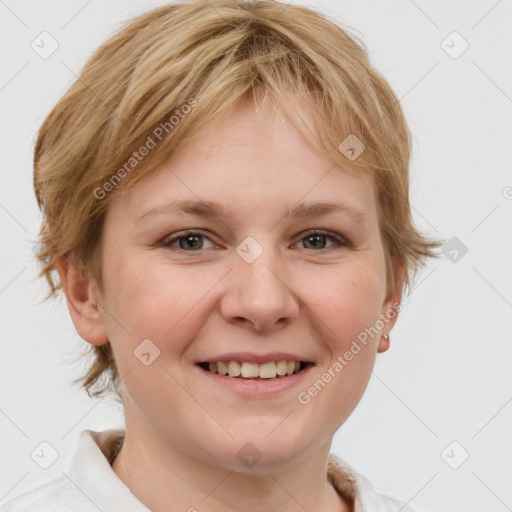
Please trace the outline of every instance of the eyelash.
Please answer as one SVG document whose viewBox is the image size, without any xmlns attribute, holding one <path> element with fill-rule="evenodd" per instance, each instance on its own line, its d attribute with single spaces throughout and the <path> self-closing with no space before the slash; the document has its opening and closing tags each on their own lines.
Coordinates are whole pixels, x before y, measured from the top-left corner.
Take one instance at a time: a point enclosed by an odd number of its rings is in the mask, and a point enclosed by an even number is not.
<svg viewBox="0 0 512 512">
<path fill-rule="evenodd" d="M 197 235 L 208 239 L 213 242 L 208 236 L 198 231 L 187 230 L 177 234 L 170 239 L 164 238 L 161 243 L 165 247 L 174 251 L 180 251 L 194 253 L 202 252 L 204 250 L 192 250 L 188 251 L 179 247 L 172 247 L 172 244 L 178 241 L 182 238 L 185 238 L 190 236 Z M 316 230 L 311 230 L 305 232 L 299 242 L 306 238 L 318 235 L 322 236 L 332 241 L 339 247 L 349 247 L 351 246 L 350 242 L 346 239 L 333 233 Z M 326 250 L 330 248 L 322 248 Z M 309 250 L 315 250 L 314 248 Z"/>
</svg>

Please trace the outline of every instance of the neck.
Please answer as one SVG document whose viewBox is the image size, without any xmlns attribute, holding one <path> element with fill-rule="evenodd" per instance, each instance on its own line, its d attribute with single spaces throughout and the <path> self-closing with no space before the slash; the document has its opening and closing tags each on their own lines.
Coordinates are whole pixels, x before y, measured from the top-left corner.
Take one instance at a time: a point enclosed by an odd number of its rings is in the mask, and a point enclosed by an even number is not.
<svg viewBox="0 0 512 512">
<path fill-rule="evenodd" d="M 113 470 L 137 498 L 142 503 L 154 512 L 163 511 L 169 512 L 169 502 L 173 511 L 204 512 L 234 512 L 240 510 L 240 506 L 253 512 L 266 512 L 272 510 L 283 512 L 323 511 L 336 512 L 351 512 L 351 508 L 327 480 L 327 464 L 330 442 L 317 448 L 313 453 L 301 457 L 285 467 L 261 470 L 257 473 L 244 473 L 213 465 L 172 446 L 164 445 L 158 436 L 131 436 L 128 428 L 123 445 L 112 465 Z"/>
</svg>

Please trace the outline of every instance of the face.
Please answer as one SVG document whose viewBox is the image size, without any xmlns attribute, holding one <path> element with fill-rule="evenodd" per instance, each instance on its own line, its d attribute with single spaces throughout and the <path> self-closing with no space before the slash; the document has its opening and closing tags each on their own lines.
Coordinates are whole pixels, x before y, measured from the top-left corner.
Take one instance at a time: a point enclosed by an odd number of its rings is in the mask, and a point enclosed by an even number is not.
<svg viewBox="0 0 512 512">
<path fill-rule="evenodd" d="M 393 302 L 386 294 L 385 260 L 379 230 L 374 185 L 371 176 L 356 177 L 324 160 L 284 118 L 258 117 L 251 99 L 240 101 L 227 121 L 219 123 L 177 150 L 169 160 L 114 202 L 106 217 L 101 257 L 104 279 L 101 299 L 103 327 L 113 349 L 122 380 L 127 426 L 137 424 L 193 457 L 228 468 L 240 467 L 239 451 L 250 441 L 263 456 L 257 467 L 270 467 L 296 459 L 331 441 L 332 435 L 351 413 L 366 388 L 381 340 L 380 332 L 362 342 L 361 333 L 375 325 Z M 245 362 L 241 370 L 261 372 L 276 378 L 237 378 L 210 372 L 208 363 L 225 362 L 235 376 L 238 366 L 227 361 Z M 221 208 L 217 217 L 200 208 L 180 209 L 176 201 L 209 202 Z M 309 205 L 336 202 L 345 204 L 345 209 L 329 211 L 307 210 Z M 301 361 L 300 371 L 290 376 L 275 375 L 287 367 L 278 361 Z M 292 215 L 299 204 L 304 202 L 303 215 Z M 381 332 L 390 332 L 392 321 Z"/>
</svg>

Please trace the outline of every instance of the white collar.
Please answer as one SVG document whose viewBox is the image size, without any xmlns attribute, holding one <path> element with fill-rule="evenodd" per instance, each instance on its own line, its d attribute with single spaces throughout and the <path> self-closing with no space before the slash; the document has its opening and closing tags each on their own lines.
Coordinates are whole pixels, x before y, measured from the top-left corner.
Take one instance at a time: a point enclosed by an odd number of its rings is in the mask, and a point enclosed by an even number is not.
<svg viewBox="0 0 512 512">
<path fill-rule="evenodd" d="M 83 493 L 97 506 L 99 510 L 107 511 L 152 512 L 137 499 L 123 481 L 116 475 L 111 466 L 109 460 L 113 446 L 120 437 L 124 437 L 124 429 L 112 429 L 99 432 L 84 429 L 80 434 L 71 459 L 64 472 L 76 486 Z"/>
</svg>

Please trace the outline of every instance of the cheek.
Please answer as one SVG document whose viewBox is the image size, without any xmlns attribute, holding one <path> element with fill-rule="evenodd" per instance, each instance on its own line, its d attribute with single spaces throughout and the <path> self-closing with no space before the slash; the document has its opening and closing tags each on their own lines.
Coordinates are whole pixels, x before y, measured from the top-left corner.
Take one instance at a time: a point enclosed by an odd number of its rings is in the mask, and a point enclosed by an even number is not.
<svg viewBox="0 0 512 512">
<path fill-rule="evenodd" d="M 315 305 L 315 313 L 325 322 L 327 339 L 331 339 L 331 346 L 338 351 L 345 350 L 348 345 L 367 329 L 375 324 L 379 317 L 383 292 L 385 283 L 382 274 L 366 260 L 366 264 L 355 264 L 326 275 L 322 286 L 313 301 Z"/>
<path fill-rule="evenodd" d="M 208 292 L 219 280 L 219 276 L 207 274 L 198 275 L 191 267 L 172 266 L 165 262 L 145 261 L 141 258 L 120 258 L 108 277 L 107 287 L 109 291 L 108 310 L 107 320 L 109 329 L 109 335 L 114 345 L 122 346 L 122 352 L 131 354 L 136 347 L 145 339 L 153 341 L 162 352 L 158 362 L 168 361 L 180 355 L 188 342 L 198 328 L 198 316 L 207 302 Z"/>
<path fill-rule="evenodd" d="M 330 353 L 330 360 L 326 361 L 320 372 L 304 391 L 300 403 L 315 403 L 316 413 L 330 419 L 325 421 L 334 429 L 348 417 L 361 398 L 368 384 L 375 360 L 379 334 L 373 327 L 379 318 L 383 287 L 385 283 L 377 267 L 367 263 L 354 265 L 339 270 L 324 281 L 326 293 L 317 295 L 314 300 L 316 308 L 314 312 L 321 321 L 318 325 L 322 330 L 322 338 Z"/>
<path fill-rule="evenodd" d="M 110 270 L 106 279 L 109 292 L 108 301 L 112 311 L 139 332 L 141 327 L 140 322 L 144 319 L 147 328 L 153 330 L 159 323 L 165 323 L 170 330 L 173 318 L 179 315 L 182 309 L 186 309 L 188 301 L 186 296 L 190 294 L 190 280 L 186 284 L 182 272 L 160 262 L 154 262 L 143 257 L 130 257 L 119 254 L 119 258 L 109 266 Z"/>
</svg>

